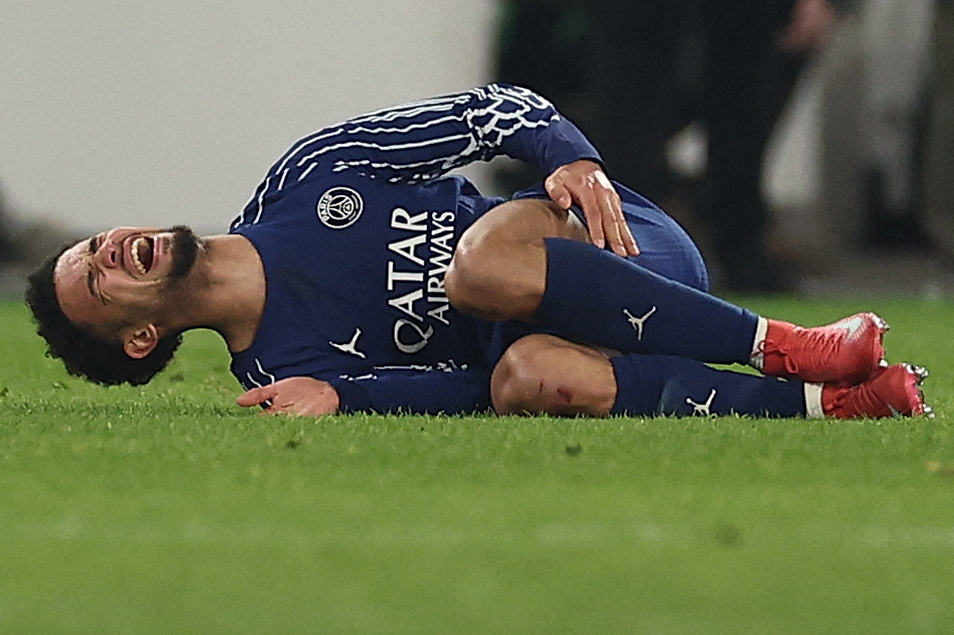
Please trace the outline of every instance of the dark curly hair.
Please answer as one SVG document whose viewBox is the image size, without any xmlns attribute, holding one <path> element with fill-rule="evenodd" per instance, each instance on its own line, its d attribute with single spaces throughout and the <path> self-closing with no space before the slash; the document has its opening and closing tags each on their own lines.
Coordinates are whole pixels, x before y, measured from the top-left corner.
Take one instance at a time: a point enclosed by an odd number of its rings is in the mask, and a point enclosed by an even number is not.
<svg viewBox="0 0 954 635">
<path fill-rule="evenodd" d="M 75 324 L 63 313 L 56 296 L 54 281 L 54 271 L 59 258 L 72 245 L 66 245 L 30 275 L 25 299 L 31 310 L 37 327 L 37 332 L 47 342 L 47 355 L 61 359 L 69 373 L 103 385 L 118 385 L 124 383 L 139 385 L 147 383 L 168 364 L 182 340 L 181 332 L 172 333 L 162 338 L 155 349 L 148 355 L 140 359 L 131 358 L 124 351 L 122 342 L 118 339 L 112 341 L 98 336 L 87 326 Z"/>
</svg>

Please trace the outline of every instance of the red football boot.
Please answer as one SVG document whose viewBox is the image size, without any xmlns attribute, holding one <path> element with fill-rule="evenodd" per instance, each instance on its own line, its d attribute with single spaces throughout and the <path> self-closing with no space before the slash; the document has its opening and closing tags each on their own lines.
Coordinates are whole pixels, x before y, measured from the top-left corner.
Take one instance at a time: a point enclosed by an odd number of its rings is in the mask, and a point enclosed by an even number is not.
<svg viewBox="0 0 954 635">
<path fill-rule="evenodd" d="M 885 365 L 882 338 L 889 327 L 883 319 L 872 313 L 860 313 L 826 326 L 807 328 L 776 320 L 768 320 L 765 338 L 757 348 L 751 364 L 768 376 L 795 378 L 810 382 L 821 383 L 858 384 L 865 381 Z"/>
<path fill-rule="evenodd" d="M 903 416 L 933 415 L 931 408 L 925 404 L 920 384 L 928 375 L 926 369 L 908 364 L 897 364 L 882 369 L 873 377 L 858 386 L 845 386 L 830 384 L 821 387 L 821 406 L 824 416 L 844 419 L 865 418 L 881 418 Z"/>
</svg>

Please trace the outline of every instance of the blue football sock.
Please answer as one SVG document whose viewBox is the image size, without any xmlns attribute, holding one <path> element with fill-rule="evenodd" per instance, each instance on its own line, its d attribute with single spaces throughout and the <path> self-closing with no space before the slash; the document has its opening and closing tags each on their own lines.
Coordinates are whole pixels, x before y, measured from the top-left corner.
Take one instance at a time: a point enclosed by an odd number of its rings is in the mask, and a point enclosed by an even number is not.
<svg viewBox="0 0 954 635">
<path fill-rule="evenodd" d="M 663 277 L 636 264 L 589 244 L 566 239 L 550 238 L 546 241 L 547 255 L 546 288 L 540 305 L 534 315 L 534 322 L 552 330 L 558 336 L 592 345 L 606 347 L 625 353 L 645 353 L 673 355 L 706 362 L 723 363 L 748 363 L 759 317 L 751 312 L 680 283 Z"/>
<path fill-rule="evenodd" d="M 617 399 L 611 413 L 638 416 L 657 414 L 688 416 L 700 416 L 733 414 L 776 417 L 802 417 L 806 415 L 805 383 L 797 380 L 788 381 L 725 370 L 716 370 L 700 362 L 679 357 L 654 355 L 626 355 L 611 358 L 618 387 Z"/>
</svg>

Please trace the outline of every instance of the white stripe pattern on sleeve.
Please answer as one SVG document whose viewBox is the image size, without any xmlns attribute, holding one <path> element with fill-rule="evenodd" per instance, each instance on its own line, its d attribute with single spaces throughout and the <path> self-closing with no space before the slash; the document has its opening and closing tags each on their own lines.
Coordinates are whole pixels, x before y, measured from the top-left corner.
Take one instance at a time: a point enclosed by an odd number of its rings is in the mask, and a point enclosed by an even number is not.
<svg viewBox="0 0 954 635">
<path fill-rule="evenodd" d="M 366 177 L 413 184 L 434 178 L 477 160 L 487 160 L 498 154 L 509 137 L 528 129 L 545 128 L 561 117 L 549 101 L 529 90 L 515 87 L 492 85 L 465 92 L 376 111 L 318 131 L 297 142 L 273 167 L 250 201 L 242 215 L 233 222 L 232 230 L 245 223 L 258 223 L 268 196 L 305 179 L 319 169 L 331 173 L 354 170 Z"/>
</svg>

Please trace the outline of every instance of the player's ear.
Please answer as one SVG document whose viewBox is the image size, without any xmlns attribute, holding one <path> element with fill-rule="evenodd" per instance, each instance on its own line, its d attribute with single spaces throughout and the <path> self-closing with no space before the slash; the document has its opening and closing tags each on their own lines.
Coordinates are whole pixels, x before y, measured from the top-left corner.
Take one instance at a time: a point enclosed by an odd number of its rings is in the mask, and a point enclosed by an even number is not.
<svg viewBox="0 0 954 635">
<path fill-rule="evenodd" d="M 154 324 L 148 324 L 127 333 L 124 337 L 123 342 L 123 348 L 126 355 L 134 359 L 142 359 L 151 353 L 156 347 L 159 341 L 159 337 L 157 329 Z"/>
</svg>

